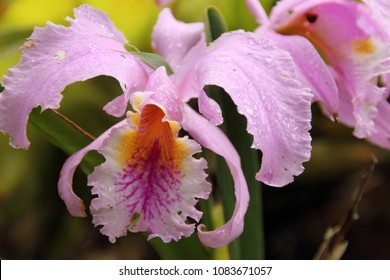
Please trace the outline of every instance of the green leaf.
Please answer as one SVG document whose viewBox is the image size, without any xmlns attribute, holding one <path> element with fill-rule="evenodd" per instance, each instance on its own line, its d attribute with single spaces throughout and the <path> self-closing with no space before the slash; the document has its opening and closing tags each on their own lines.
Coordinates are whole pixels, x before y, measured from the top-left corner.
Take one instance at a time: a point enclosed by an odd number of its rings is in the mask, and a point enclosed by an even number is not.
<svg viewBox="0 0 390 280">
<path fill-rule="evenodd" d="M 34 108 L 30 114 L 29 122 L 41 131 L 46 138 L 54 145 L 61 149 L 68 154 L 72 154 L 88 145 L 92 141 L 93 137 L 87 134 L 82 132 L 81 128 L 79 128 L 64 117 L 52 110 L 46 110 L 41 113 L 39 108 Z M 88 153 L 84 158 L 80 166 L 84 172 L 88 174 L 93 171 L 94 167 L 102 162 L 103 158 L 97 153 Z"/>
<path fill-rule="evenodd" d="M 2 27 L 0 23 L 0 81 L 2 78 L 2 76 L 6 74 L 9 68 L 15 65 L 18 61 L 20 57 L 21 53 L 19 48 L 31 34 L 33 28 L 23 27 L 7 26 L 3 26 Z"/>
<path fill-rule="evenodd" d="M 248 186 L 250 195 L 250 201 L 248 210 L 245 217 L 244 233 L 229 245 L 232 259 L 264 259 L 264 240 L 261 193 L 261 184 L 255 180 L 255 175 L 260 165 L 258 152 L 251 149 L 253 140 L 246 130 L 246 120 L 244 116 L 238 114 L 236 106 L 223 89 L 215 86 L 207 86 L 205 89 L 209 96 L 213 97 L 219 104 L 222 110 L 224 118 L 224 122 L 220 127 L 225 133 L 235 147 L 241 158 L 241 163 Z M 225 221 L 230 218 L 234 210 L 235 200 L 233 178 L 229 176 L 230 172 L 226 163 L 221 157 L 217 157 L 216 178 L 224 209 Z M 205 24 L 208 43 L 216 40 L 222 33 L 227 31 L 226 25 L 222 15 L 214 8 L 207 8 L 205 15 Z"/>
<path fill-rule="evenodd" d="M 14 46 L 15 44 L 20 45 L 30 36 L 32 32 L 32 28 L 20 27 L 19 28 L 15 27 L 1 27 L 0 30 L 0 50 L 4 50 L 6 48 L 10 45 Z"/>
<path fill-rule="evenodd" d="M 229 31 L 228 30 L 226 22 L 223 16 L 219 10 L 217 8 L 213 7 L 208 7 L 205 11 L 205 20 L 204 18 L 205 27 L 206 39 L 208 43 L 210 43 L 214 41 L 225 32 Z"/>
<path fill-rule="evenodd" d="M 170 66 L 160 55 L 153 53 L 149 53 L 137 51 L 130 51 L 131 54 L 137 57 L 150 66 L 154 69 L 156 69 L 161 66 L 164 66 L 166 69 L 168 75 L 171 75 L 173 72 Z"/>
<path fill-rule="evenodd" d="M 5 88 L 3 87 L 1 83 L 0 84 L 0 93 L 4 91 Z"/>
<path fill-rule="evenodd" d="M 243 234 L 230 244 L 231 259 L 264 259 L 265 255 L 264 248 L 263 217 L 262 211 L 261 188 L 261 184 L 255 179 L 255 175 L 260 166 L 259 159 L 259 153 L 255 150 L 251 149 L 253 138 L 246 130 L 246 118 L 238 113 L 236 106 L 225 91 L 221 88 L 214 86 L 207 86 L 206 91 L 208 95 L 218 102 L 223 112 L 224 122 L 220 127 L 228 137 L 240 155 L 242 168 L 248 185 L 250 198 L 248 210 L 245 217 L 244 230 Z M 232 215 L 235 203 L 234 184 L 227 165 L 225 161 L 222 157 L 217 157 L 216 177 L 218 188 L 223 204 L 225 219 L 228 220 Z"/>
<path fill-rule="evenodd" d="M 261 3 L 267 13 L 269 14 L 269 13 L 274 5 L 275 5 L 277 0 L 260 0 Z"/>
<path fill-rule="evenodd" d="M 222 101 L 223 112 L 227 112 L 224 114 L 224 118 L 227 128 L 227 134 L 232 143 L 235 147 L 241 158 L 241 164 L 248 186 L 250 198 L 249 206 L 245 218 L 244 231 L 238 240 L 240 244 L 240 259 L 264 259 L 265 256 L 264 247 L 263 219 L 261 193 L 261 184 L 255 178 L 256 172 L 260 169 L 259 155 L 256 150 L 250 149 L 254 138 L 246 131 L 246 121 L 245 117 L 237 112 L 236 106 L 226 93 L 224 93 L 225 95 Z"/>
</svg>

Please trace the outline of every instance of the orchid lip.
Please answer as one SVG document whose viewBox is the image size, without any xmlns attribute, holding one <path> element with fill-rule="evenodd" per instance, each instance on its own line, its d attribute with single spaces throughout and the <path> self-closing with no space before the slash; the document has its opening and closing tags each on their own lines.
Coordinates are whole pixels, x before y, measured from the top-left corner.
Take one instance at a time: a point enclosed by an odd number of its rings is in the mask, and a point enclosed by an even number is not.
<svg viewBox="0 0 390 280">
<path fill-rule="evenodd" d="M 148 103 L 140 108 L 140 113 L 133 113 L 129 115 L 129 126 L 113 131 L 100 152 L 106 158 L 106 162 L 95 168 L 94 172 L 89 176 L 89 183 L 92 187 L 92 193 L 98 196 L 91 202 L 91 211 L 95 225 L 103 225 L 101 232 L 109 237 L 110 241 L 114 242 L 116 238 L 125 235 L 127 231 L 136 232 L 144 231 L 152 233 L 149 238 L 159 237 L 165 242 L 179 239 L 183 236 L 188 236 L 192 234 L 195 228 L 194 224 L 188 223 L 187 218 L 199 221 L 202 214 L 194 207 L 199 198 L 206 199 L 210 191 L 210 184 L 205 180 L 206 176 L 204 169 L 207 165 L 203 159 L 195 160 L 192 155 L 200 151 L 200 146 L 194 141 L 187 138 L 180 138 L 176 137 L 175 125 L 171 126 L 169 120 L 164 120 L 166 117 L 164 111 L 157 105 Z"/>
</svg>

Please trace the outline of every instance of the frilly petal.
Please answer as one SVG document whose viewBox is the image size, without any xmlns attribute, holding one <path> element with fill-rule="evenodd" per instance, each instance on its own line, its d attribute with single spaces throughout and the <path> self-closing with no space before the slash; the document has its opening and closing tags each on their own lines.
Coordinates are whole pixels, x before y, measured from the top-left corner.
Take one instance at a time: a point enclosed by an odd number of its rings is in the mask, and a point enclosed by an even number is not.
<svg viewBox="0 0 390 280">
<path fill-rule="evenodd" d="M 93 222 L 96 226 L 101 225 L 100 231 L 109 237 L 111 242 L 115 242 L 116 238 L 126 235 L 128 231 L 135 232 L 146 231 L 152 233 L 148 239 L 159 237 L 165 242 L 169 242 L 173 239 L 177 241 L 183 236 L 189 237 L 195 229 L 195 224 L 188 222 L 187 217 L 199 222 L 202 213 L 194 207 L 199 198 L 206 199 L 211 191 L 210 185 L 206 180 L 207 175 L 204 170 L 208 166 L 203 158 L 198 159 L 192 158 L 193 154 L 201 152 L 201 147 L 194 141 L 187 138 L 178 138 L 171 129 L 170 121 L 164 121 L 164 112 L 155 105 L 147 104 L 142 108 L 140 123 L 131 123 L 114 130 L 106 140 L 100 152 L 105 157 L 106 161 L 95 169 L 88 179 L 88 184 L 93 186 L 92 193 L 98 196 L 92 200 L 90 209 L 93 216 Z"/>
<path fill-rule="evenodd" d="M 189 50 L 199 42 L 203 38 L 204 27 L 203 23 L 186 23 L 179 21 L 174 18 L 170 9 L 164 8 L 160 13 L 152 34 L 153 46 L 160 55 L 162 55 L 172 68 L 174 72 L 177 70 L 182 60 Z"/>
<path fill-rule="evenodd" d="M 295 65 L 290 55 L 276 47 L 271 41 L 260 38 L 254 34 L 237 31 L 222 35 L 207 49 L 188 75 L 192 80 L 186 79 L 188 91 L 193 90 L 202 93 L 203 85 L 217 85 L 225 89 L 238 108 L 238 112 L 246 116 L 248 122 L 247 129 L 254 137 L 253 147 L 262 151 L 263 155 L 261 168 L 256 178 L 264 183 L 275 186 L 283 186 L 293 181 L 293 176 L 299 175 L 303 170 L 302 163 L 310 159 L 311 145 L 311 138 L 309 133 L 311 117 L 311 103 L 312 95 L 309 89 L 304 87 L 298 80 Z"/>
<path fill-rule="evenodd" d="M 185 105 L 183 111 L 184 118 L 182 124 L 183 128 L 190 133 L 191 136 L 203 146 L 222 156 L 226 161 L 231 172 L 234 181 L 236 201 L 234 212 L 230 220 L 224 225 L 212 231 L 203 231 L 204 225 L 198 225 L 198 236 L 202 243 L 210 247 L 218 248 L 228 244 L 238 237 L 242 233 L 244 224 L 244 218 L 249 202 L 249 196 L 247 184 L 242 170 L 239 156 L 230 142 L 220 129 L 216 127 L 203 117 L 197 113 L 187 105 Z"/>
<path fill-rule="evenodd" d="M 383 99 L 376 105 L 377 113 L 373 120 L 375 132 L 367 138 L 368 141 L 374 144 L 386 149 L 390 149 L 390 105 L 386 99 Z M 355 123 L 355 118 L 353 114 L 353 103 L 347 91 L 342 83 L 339 85 L 340 93 L 340 112 L 338 117 L 338 121 L 348 126 L 353 127 Z"/>
<path fill-rule="evenodd" d="M 7 133 L 11 136 L 10 144 L 15 147 L 27 148 L 29 144 L 26 134 L 26 127 L 29 113 L 34 107 L 41 106 L 42 110 L 50 108 L 57 109 L 62 98 L 61 93 L 66 86 L 77 81 L 82 81 L 100 75 L 107 75 L 116 78 L 125 93 L 116 103 L 106 108 L 110 113 L 118 116 L 124 114 L 127 104 L 128 96 L 131 92 L 143 87 L 147 77 L 144 67 L 137 59 L 127 53 L 123 45 L 126 41 L 121 32 L 117 30 L 106 14 L 87 5 L 83 5 L 74 10 L 76 19 L 67 18 L 71 25 L 66 27 L 50 23 L 44 28 L 35 28 L 31 37 L 22 48 L 24 52 L 18 65 L 10 69 L 3 81 L 4 90 L 0 95 L 0 131 Z"/>
<path fill-rule="evenodd" d="M 82 201 L 73 191 L 73 177 L 76 169 L 84 157 L 87 153 L 93 150 L 100 150 L 102 146 L 104 141 L 110 134 L 113 129 L 126 125 L 127 120 L 123 120 L 106 131 L 97 138 L 87 146 L 72 155 L 67 159 L 62 168 L 58 184 L 58 188 L 59 194 L 62 199 L 65 203 L 67 208 L 71 215 L 78 217 L 84 217 L 86 216 L 84 203 Z"/>
</svg>

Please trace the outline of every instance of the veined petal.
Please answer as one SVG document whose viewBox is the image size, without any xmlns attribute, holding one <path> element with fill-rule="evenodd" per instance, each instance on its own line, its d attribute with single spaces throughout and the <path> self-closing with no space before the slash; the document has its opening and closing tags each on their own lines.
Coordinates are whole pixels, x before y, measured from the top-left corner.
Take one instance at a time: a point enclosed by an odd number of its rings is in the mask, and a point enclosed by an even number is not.
<svg viewBox="0 0 390 280">
<path fill-rule="evenodd" d="M 228 139 L 220 129 L 213 125 L 207 120 L 192 109 L 187 105 L 185 105 L 183 111 L 184 118 L 182 124 L 184 129 L 189 132 L 192 137 L 205 147 L 222 156 L 226 161 L 231 172 L 234 181 L 236 201 L 234 212 L 230 220 L 224 225 L 212 231 L 203 231 L 204 225 L 198 225 L 198 235 L 202 243 L 210 247 L 221 247 L 228 244 L 237 238 L 242 233 L 244 224 L 244 218 L 249 202 L 249 196 L 247 184 L 242 170 L 239 156 L 233 146 Z"/>
<path fill-rule="evenodd" d="M 299 73 L 301 77 L 300 80 L 304 81 L 313 91 L 314 97 L 314 101 L 319 101 L 324 109 L 331 117 L 337 115 L 339 102 L 338 97 L 338 91 L 337 86 L 328 67 L 311 43 L 305 38 L 301 36 L 285 36 L 275 33 L 274 31 L 261 28 L 257 31 L 259 35 L 270 39 L 280 48 L 288 52 L 292 57 L 298 68 Z"/>
<path fill-rule="evenodd" d="M 271 21 L 275 29 L 282 34 L 289 35 L 295 34 L 305 36 L 316 46 L 339 75 L 353 101 L 353 113 L 355 120 L 355 128 L 354 135 L 360 138 L 368 137 L 375 132 L 375 125 L 373 120 L 377 113 L 377 104 L 383 97 L 384 89 L 377 86 L 376 82 L 379 75 L 390 71 L 389 63 L 384 63 L 390 60 L 390 50 L 386 42 L 381 35 L 383 31 L 365 4 L 352 1 L 299 1 L 287 0 L 276 6 L 271 16 Z"/>
<path fill-rule="evenodd" d="M 141 88 L 147 80 L 146 70 L 139 60 L 127 53 L 123 45 L 126 41 L 121 32 L 117 30 L 106 14 L 87 5 L 83 5 L 75 10 L 75 19 L 66 19 L 71 23 L 70 28 L 49 23 L 45 28 L 36 28 L 30 38 L 22 48 L 24 52 L 17 66 L 10 69 L 3 81 L 4 90 L 0 95 L 0 131 L 7 133 L 11 136 L 10 144 L 15 147 L 27 148 L 29 144 L 26 134 L 26 127 L 29 113 L 34 107 L 41 106 L 42 110 L 50 108 L 57 109 L 62 98 L 61 93 L 66 86 L 77 81 L 82 81 L 100 75 L 112 76 L 118 80 L 125 94 L 105 109 L 116 116 L 124 115 L 130 93 Z"/>
<path fill-rule="evenodd" d="M 254 34 L 238 31 L 224 34 L 205 50 L 198 63 L 188 75 L 187 82 L 187 89 L 196 91 L 201 95 L 204 85 L 217 85 L 225 89 L 237 106 L 238 112 L 246 116 L 248 124 L 247 129 L 254 137 L 253 148 L 260 149 L 263 154 L 261 169 L 255 177 L 264 183 L 275 186 L 283 186 L 293 181 L 293 176 L 299 175 L 303 170 L 302 163 L 310 159 L 311 144 L 310 129 L 312 93 L 298 81 L 295 65 L 290 55 L 286 52 L 276 47 L 271 41 L 260 38 Z M 201 104 L 199 105 L 202 112 Z"/>
<path fill-rule="evenodd" d="M 179 21 L 174 18 L 170 9 L 166 8 L 160 12 L 156 25 L 154 27 L 152 36 L 153 42 L 153 46 L 160 55 L 162 55 L 172 68 L 174 72 L 177 70 L 183 59 L 190 49 L 196 45 L 203 37 L 204 27 L 203 23 L 186 23 Z"/>
<path fill-rule="evenodd" d="M 98 197 L 92 200 L 90 209 L 93 216 L 93 222 L 96 226 L 102 225 L 101 232 L 109 237 L 110 242 L 115 242 L 116 238 L 126 235 L 128 230 L 132 232 L 148 231 L 152 233 L 148 238 L 159 237 L 165 242 L 176 241 L 183 236 L 188 237 L 193 233 L 195 226 L 186 219 L 190 218 L 198 222 L 203 214 L 194 207 L 199 198 L 206 199 L 211 191 L 210 185 L 206 180 L 207 175 L 204 170 L 207 166 L 205 160 L 192 158 L 193 154 L 200 152 L 201 148 L 196 142 L 185 137 L 177 138 L 177 123 L 169 121 L 164 121 L 165 115 L 161 108 L 153 104 L 146 104 L 142 109 L 139 120 L 137 120 L 138 113 L 130 113 L 128 126 L 113 130 L 100 152 L 107 160 L 95 169 L 88 179 L 88 184 L 93 186 L 92 193 Z"/>
<path fill-rule="evenodd" d="M 58 188 L 59 194 L 62 199 L 65 203 L 67 208 L 71 215 L 78 217 L 84 217 L 86 216 L 84 203 L 82 201 L 73 191 L 73 179 L 75 171 L 78 166 L 84 157 L 87 153 L 93 150 L 100 150 L 103 144 L 105 139 L 109 136 L 112 130 L 125 125 L 127 120 L 123 120 L 109 129 L 87 146 L 72 155 L 67 159 L 62 168 L 58 184 Z"/>
</svg>

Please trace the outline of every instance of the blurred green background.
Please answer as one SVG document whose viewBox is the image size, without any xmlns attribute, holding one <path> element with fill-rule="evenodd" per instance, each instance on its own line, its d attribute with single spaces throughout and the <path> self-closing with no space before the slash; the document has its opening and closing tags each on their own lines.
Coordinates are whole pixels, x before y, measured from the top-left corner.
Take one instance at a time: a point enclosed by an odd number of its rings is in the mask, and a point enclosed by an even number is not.
<svg viewBox="0 0 390 280">
<path fill-rule="evenodd" d="M 390 152 L 382 150 L 353 137 L 350 129 L 325 119 L 314 104 L 313 109 L 313 158 L 305 165 L 306 171 L 292 184 L 283 188 L 262 187 L 264 204 L 264 227 L 266 242 L 266 259 L 311 259 L 319 246 L 326 228 L 339 222 L 351 205 L 351 198 L 361 181 L 362 172 L 367 168 L 374 152 L 379 161 L 359 208 L 360 219 L 355 222 L 348 234 L 349 245 L 343 259 L 390 259 L 390 185 Z M 28 127 L 28 135 L 32 144 L 29 150 L 16 150 L 8 147 L 8 137 L 0 133 L 0 258 L 9 259 L 157 259 L 161 257 L 142 234 L 129 234 L 112 245 L 92 224 L 90 217 L 83 219 L 71 217 L 58 195 L 56 188 L 60 170 L 68 155 L 52 145 L 33 127 Z M 18 48 L 31 33 L 34 26 L 44 26 L 48 20 L 58 24 L 66 24 L 64 16 L 73 16 L 72 9 L 83 3 L 88 3 L 107 12 L 118 28 L 123 31 L 129 42 L 144 51 L 150 51 L 150 35 L 160 9 L 152 0 L 94 0 L 86 1 L 64 0 L 0 0 L 0 78 L 4 75 L 8 68 L 16 64 L 20 55 Z M 99 77 L 83 83 L 76 83 L 66 88 L 60 111 L 93 135 L 98 135 L 118 120 L 105 114 L 101 109 L 107 102 L 120 93 L 120 89 L 115 80 L 107 77 Z M 205 5 L 215 5 L 222 11 L 231 30 L 239 28 L 253 30 L 256 25 L 252 17 L 245 8 L 244 0 L 182 0 L 170 5 L 176 17 L 187 22 L 203 20 L 203 13 Z M 91 199 L 86 181 L 86 176 L 78 170 L 75 179 L 75 191 L 86 200 Z M 274 1 L 265 1 L 268 11 Z M 211 159 L 209 172 L 213 172 L 213 163 Z M 191 258 L 190 252 L 185 258 Z"/>
</svg>

